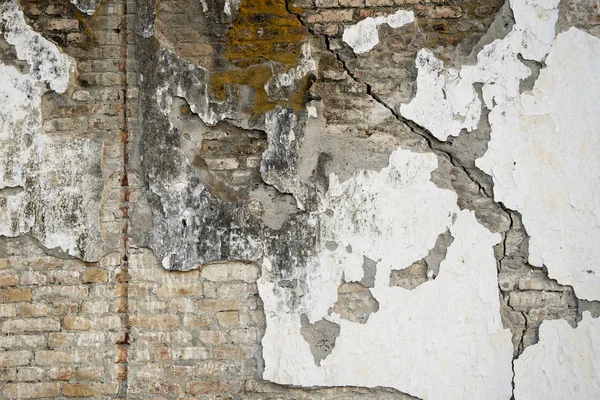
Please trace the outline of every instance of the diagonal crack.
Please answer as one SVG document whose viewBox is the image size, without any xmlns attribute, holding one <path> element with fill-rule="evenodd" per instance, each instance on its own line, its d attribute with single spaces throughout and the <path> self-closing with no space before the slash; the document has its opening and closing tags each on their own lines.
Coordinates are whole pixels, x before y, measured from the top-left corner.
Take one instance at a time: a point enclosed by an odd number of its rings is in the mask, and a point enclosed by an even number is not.
<svg viewBox="0 0 600 400">
<path fill-rule="evenodd" d="M 294 15 L 301 24 L 308 29 L 309 33 L 314 36 L 323 36 L 324 38 L 327 50 L 333 55 L 340 64 L 348 76 L 357 83 L 365 86 L 367 95 L 391 112 L 392 115 L 399 121 L 403 123 L 415 134 L 425 139 L 428 146 L 432 151 L 442 153 L 446 155 L 454 167 L 461 169 L 470 180 L 477 185 L 480 193 L 489 198 L 493 198 L 485 189 L 459 161 L 453 155 L 443 148 L 443 142 L 438 139 L 434 136 L 425 128 L 413 121 L 404 117 L 390 105 L 374 93 L 370 84 L 361 80 L 355 76 L 337 51 L 332 50 L 331 45 L 331 41 L 328 36 L 316 34 L 312 28 L 304 21 L 301 15 L 293 10 L 289 3 L 290 0 L 285 0 L 285 5 L 286 9 L 290 14 Z"/>
</svg>

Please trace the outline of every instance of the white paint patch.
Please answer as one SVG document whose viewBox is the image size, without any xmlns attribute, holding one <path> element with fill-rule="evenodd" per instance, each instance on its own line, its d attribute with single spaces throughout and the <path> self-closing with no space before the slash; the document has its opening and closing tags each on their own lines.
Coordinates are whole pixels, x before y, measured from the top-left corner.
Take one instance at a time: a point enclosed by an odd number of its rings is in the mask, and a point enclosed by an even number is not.
<svg viewBox="0 0 600 400">
<path fill-rule="evenodd" d="M 336 250 L 320 249 L 318 258 L 309 263 L 299 304 L 291 306 L 290 294 L 282 290 L 275 275 L 265 267 L 258 283 L 260 295 L 264 302 L 267 326 L 263 340 L 264 378 L 278 383 L 308 386 L 380 386 L 391 387 L 425 399 L 505 399 L 511 396 L 511 369 L 512 347 L 509 331 L 502 328 L 500 320 L 496 265 L 492 247 L 500 241 L 500 235 L 491 233 L 477 222 L 472 212 L 458 210 L 455 192 L 438 188 L 430 180 L 431 173 L 437 166 L 436 155 L 415 153 L 399 149 L 390 156 L 390 165 L 379 172 L 363 171 L 341 184 L 333 174 L 323 208 L 329 210 L 321 219 L 322 242 L 332 241 L 338 244 Z M 379 303 L 379 310 L 371 315 L 365 325 L 341 319 L 338 314 L 329 311 L 337 299 L 337 287 L 343 281 L 357 281 L 363 278 L 363 256 L 379 261 L 372 295 Z M 455 239 L 436 279 L 411 290 L 388 286 L 391 268 L 401 269 L 424 257 L 435 244 L 438 235 L 449 228 Z M 311 323 L 324 318 L 340 325 L 341 331 L 332 353 L 317 367 L 308 345 L 300 333 L 300 317 L 305 313 Z"/>
<path fill-rule="evenodd" d="M 565 320 L 544 321 L 540 327 L 538 343 L 525 349 L 519 358 L 515 362 L 515 399 L 520 400 L 572 399 L 600 399 L 600 318 L 593 319 L 588 312 L 584 312 L 582 320 L 574 330 Z"/>
<path fill-rule="evenodd" d="M 457 136 L 464 129 L 471 131 L 477 128 L 479 122 L 481 110 L 481 102 L 470 81 L 461 78 L 459 69 L 445 69 L 442 61 L 438 59 L 431 53 L 422 49 L 417 55 L 416 64 L 418 71 L 417 84 L 418 90 L 416 96 L 409 104 L 401 105 L 400 111 L 402 115 L 418 123 L 427 129 L 437 138 L 441 140 L 446 140 L 448 136 Z"/>
<path fill-rule="evenodd" d="M 369 17 L 354 25 L 345 28 L 343 35 L 343 41 L 347 43 L 353 50 L 355 54 L 361 54 L 369 51 L 379 43 L 378 27 L 383 24 L 387 24 L 393 28 L 398 28 L 414 21 L 414 11 L 400 10 L 390 16 Z"/>
<path fill-rule="evenodd" d="M 418 70 L 417 85 L 417 93 L 410 103 L 401 105 L 399 111 L 405 117 L 428 129 L 438 139 L 445 140 L 450 136 L 458 136 L 463 129 L 469 132 L 477 128 L 481 112 L 481 102 L 473 87 L 477 82 L 483 84 L 483 101 L 486 107 L 491 110 L 495 107 L 519 96 L 519 82 L 531 75 L 531 70 L 518 60 L 518 54 L 530 60 L 543 61 L 552 45 L 558 13 L 558 0 L 548 0 L 537 2 L 526 0 L 511 0 L 511 5 L 516 21 L 511 31 L 505 38 L 497 40 L 485 46 L 477 56 L 477 63 L 472 66 L 464 66 L 459 69 L 445 69 L 443 63 L 432 54 L 424 50 L 419 53 L 415 62 Z"/>
<path fill-rule="evenodd" d="M 102 0 L 70 0 L 72 4 L 74 4 L 80 11 L 85 13 L 89 15 L 93 15 L 98 7 L 101 1 Z"/>
<path fill-rule="evenodd" d="M 600 300 L 600 169 L 600 136 L 597 131 L 600 124 L 600 71 L 598 64 L 600 57 L 600 40 L 575 28 L 558 35 L 532 92 L 521 96 L 514 101 L 494 108 L 489 117 L 492 131 L 488 152 L 477 162 L 477 166 L 493 176 L 495 200 L 503 202 L 507 207 L 520 211 L 523 216 L 523 222 L 531 238 L 529 245 L 529 262 L 535 266 L 547 266 L 550 277 L 565 285 L 572 285 L 579 298 Z"/>
<path fill-rule="evenodd" d="M 30 72 L 24 75 L 14 67 L 0 64 L 0 189 L 10 188 L 0 207 L 0 236 L 17 236 L 28 233 L 39 239 L 44 246 L 50 248 L 59 248 L 71 255 L 91 262 L 99 259 L 102 241 L 99 229 L 98 212 L 102 180 L 99 172 L 103 145 L 96 141 L 50 138 L 43 132 L 40 109 L 42 95 L 50 90 L 63 94 L 67 89 L 75 63 L 50 42 L 29 27 L 15 1 L 11 0 L 0 4 L 0 31 L 7 43 L 15 47 L 18 59 L 28 62 Z"/>
</svg>

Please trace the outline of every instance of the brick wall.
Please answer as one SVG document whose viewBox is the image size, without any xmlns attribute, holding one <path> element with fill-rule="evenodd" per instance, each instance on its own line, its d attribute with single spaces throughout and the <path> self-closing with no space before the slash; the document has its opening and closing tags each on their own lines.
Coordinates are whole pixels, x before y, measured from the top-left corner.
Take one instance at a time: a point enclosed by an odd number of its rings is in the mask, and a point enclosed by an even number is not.
<svg viewBox="0 0 600 400">
<path fill-rule="evenodd" d="M 119 388 L 119 368 L 114 362 L 119 356 L 115 343 L 123 326 L 118 311 L 126 305 L 119 296 L 116 283 L 118 272 L 119 258 L 118 254 L 106 257 L 98 264 L 86 264 L 77 260 L 65 260 L 43 254 L 32 241 L 16 240 L 6 245 L 8 257 L 0 259 L 0 340 L 1 394 L 2 398 L 88 397 L 92 395 L 98 398 L 116 398 Z"/>
<path fill-rule="evenodd" d="M 149 250 L 129 246 L 129 207 L 141 199 L 141 180 L 128 165 L 128 153 L 143 133 L 137 129 L 138 100 L 134 30 L 137 1 L 104 0 L 93 17 L 81 13 L 67 0 L 20 0 L 29 24 L 77 61 L 77 73 L 66 95 L 47 94 L 43 99 L 42 114 L 46 133 L 67 139 L 95 138 L 103 142 L 102 172 L 105 182 L 100 212 L 105 256 L 97 263 L 86 263 L 44 250 L 30 237 L 0 240 L 0 399 L 75 397 L 149 399 L 405 399 L 410 397 L 387 389 L 339 388 L 302 389 L 272 384 L 262 380 L 261 340 L 265 329 L 263 309 L 256 285 L 258 266 L 245 263 L 219 263 L 189 272 L 165 271 Z M 311 91 L 322 99 L 326 122 L 353 138 L 365 139 L 379 130 L 392 129 L 384 123 L 370 121 L 370 91 L 394 102 L 409 100 L 414 88 L 414 56 L 421 47 L 434 48 L 437 55 L 450 62 L 457 47 L 469 48 L 486 31 L 501 1 L 325 0 L 296 0 L 288 7 L 308 26 L 304 29 L 294 16 L 278 15 L 295 42 L 309 32 L 326 37 L 329 53 L 321 54 L 317 81 Z M 564 318 L 574 323 L 584 304 L 575 298 L 571 289 L 554 283 L 542 272 L 526 266 L 523 259 L 510 264 L 508 257 L 499 274 L 500 289 L 506 293 L 504 317 L 522 336 L 515 336 L 515 350 L 536 341 L 537 329 L 543 318 Z M 213 127 L 199 127 L 185 104 L 181 104 L 178 116 L 203 134 L 199 165 L 216 177 L 210 189 L 227 200 L 243 199 L 259 179 L 260 154 L 266 149 L 266 138 L 263 132 L 245 130 L 221 123 Z M 248 57 L 224 52 L 227 30 L 207 32 L 189 27 L 201 14 L 199 1 L 158 1 L 156 29 L 161 43 L 195 64 L 216 70 L 245 69 Z M 400 8 L 415 9 L 420 24 L 393 31 L 381 28 L 386 39 L 368 58 L 353 58 L 341 40 L 342 28 L 366 17 L 387 14 Z M 266 38 L 258 37 L 256 25 L 250 40 L 272 43 L 262 56 L 269 58 L 279 42 L 278 32 L 265 32 Z M 3 60 L 18 65 L 10 49 L 0 42 Z M 266 8 L 268 1 L 253 3 Z M 275 8 L 282 12 L 280 1 Z"/>
</svg>

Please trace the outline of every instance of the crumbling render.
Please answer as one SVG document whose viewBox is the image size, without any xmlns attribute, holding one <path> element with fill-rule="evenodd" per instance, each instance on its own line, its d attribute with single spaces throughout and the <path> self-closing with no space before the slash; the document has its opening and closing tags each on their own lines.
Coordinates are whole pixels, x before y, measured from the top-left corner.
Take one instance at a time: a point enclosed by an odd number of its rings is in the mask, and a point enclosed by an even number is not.
<svg viewBox="0 0 600 400">
<path fill-rule="evenodd" d="M 98 260 L 101 252 L 102 240 L 99 229 L 98 212 L 102 183 L 100 168 L 102 144 L 92 139 L 73 140 L 50 137 L 43 132 L 40 110 L 42 97 L 48 91 L 63 93 L 67 90 L 74 65 L 73 60 L 61 53 L 56 46 L 31 29 L 25 22 L 23 14 L 14 0 L 9 0 L 0 5 L 0 32 L 8 44 L 15 47 L 18 59 L 28 62 L 29 69 L 28 73 L 22 73 L 12 66 L 0 64 L 0 93 L 3 103 L 0 113 L 0 188 L 22 188 L 14 193 L 5 192 L 0 205 L 0 235 L 14 237 L 29 233 L 38 239 L 46 248 L 55 249 L 88 261 Z M 87 189 L 81 192 L 80 184 Z"/>
<path fill-rule="evenodd" d="M 332 171 L 323 184 L 304 172 L 303 144 L 333 128 L 317 123 L 322 117 L 318 101 L 301 110 L 277 106 L 256 119 L 244 117 L 244 111 L 232 99 L 241 92 L 230 91 L 224 101 L 213 102 L 208 84 L 210 71 L 189 65 L 182 76 L 166 75 L 172 64 L 180 63 L 177 56 L 161 49 L 163 79 L 156 86 L 157 107 L 167 115 L 173 97 L 184 97 L 205 124 L 212 125 L 226 118 L 247 129 L 265 130 L 269 146 L 261 161 L 262 180 L 282 192 L 294 194 L 300 212 L 274 230 L 263 225 L 242 203 L 229 204 L 206 197 L 205 189 L 176 148 L 166 146 L 180 160 L 174 170 L 155 169 L 152 152 L 145 154 L 153 210 L 155 236 L 148 241 L 168 269 L 189 269 L 202 262 L 224 258 L 260 261 L 263 269 L 259 287 L 268 325 L 263 339 L 264 377 L 274 382 L 298 385 L 334 385 L 387 386 L 424 398 L 452 398 L 470 396 L 478 398 L 505 398 L 511 394 L 512 346 L 509 333 L 500 322 L 497 274 L 493 248 L 501 239 L 481 225 L 472 213 L 459 209 L 455 194 L 430 182 L 435 171 L 447 161 L 414 143 L 415 139 L 403 138 L 391 156 L 389 166 L 379 172 L 363 170 L 341 179 Z M 483 104 L 493 112 L 520 96 L 520 82 L 531 74 L 518 55 L 542 62 L 551 47 L 557 13 L 556 4 L 541 6 L 526 2 L 512 3 L 516 23 L 506 37 L 483 47 L 475 65 L 446 70 L 433 54 L 423 50 L 417 55 L 419 74 L 416 98 L 398 111 L 382 103 L 367 87 L 367 92 L 375 101 L 374 109 L 383 105 L 382 115 L 403 116 L 429 129 L 433 137 L 443 140 L 478 128 Z M 432 263 L 438 270 L 428 273 L 437 279 L 408 284 L 411 290 L 389 284 L 392 270 L 401 271 L 424 259 L 435 246 L 438 235 L 448 230 L 454 239 L 447 247 L 446 258 Z M 318 69 L 316 65 L 306 69 L 293 68 L 286 71 L 301 71 L 299 76 L 285 72 L 264 88 L 273 101 L 286 98 L 270 86 L 277 82 L 281 88 Z M 184 242 L 170 243 L 167 225 L 181 230 L 180 216 L 184 216 L 183 232 Z M 326 154 L 315 159 L 315 171 L 323 170 L 336 158 Z M 355 310 L 348 312 L 347 295 L 370 294 L 373 301 L 351 298 Z M 365 277 L 364 259 L 375 260 L 374 279 Z M 449 371 L 445 368 L 465 354 L 479 354 Z M 498 222 L 485 222 L 503 233 L 508 229 L 503 218 L 496 216 Z M 448 186 L 463 196 L 467 186 L 453 182 Z M 369 372 L 393 366 L 389 378 Z M 353 76 L 343 63 L 340 81 Z M 163 147 L 165 142 L 158 135 L 150 148 Z M 431 303 L 443 293 L 445 308 Z M 274 75 L 286 70 L 274 63 L 270 65 Z M 414 314 L 402 304 L 419 304 Z M 352 46 L 351 28 L 347 28 L 346 42 Z M 300 246 L 289 238 L 305 240 L 314 239 Z M 189 91 L 185 81 L 194 82 L 194 92 Z M 481 98 L 474 84 L 482 84 Z M 396 333 L 402 332 L 403 341 L 397 341 Z M 445 179 L 438 171 L 435 182 Z M 436 332 L 448 339 L 448 343 L 436 336 Z M 356 46 L 357 54 L 367 50 Z M 428 360 L 418 364 L 407 360 Z M 368 288 L 359 282 L 372 282 Z M 152 94 L 153 82 L 146 90 Z"/>
<path fill-rule="evenodd" d="M 571 28 L 557 37 L 531 93 L 524 93 L 513 101 L 495 107 L 490 116 L 492 134 L 488 152 L 476 162 L 479 167 L 493 176 L 495 184 L 495 199 L 522 213 L 524 225 L 531 236 L 529 244 L 529 262 L 536 266 L 546 265 L 550 276 L 560 283 L 573 286 L 578 297 L 591 300 L 600 300 L 600 204 L 600 173 L 598 161 L 600 150 L 600 139 L 597 133 L 600 83 L 597 72 L 591 67 L 600 56 L 600 40 L 575 28 Z"/>
</svg>

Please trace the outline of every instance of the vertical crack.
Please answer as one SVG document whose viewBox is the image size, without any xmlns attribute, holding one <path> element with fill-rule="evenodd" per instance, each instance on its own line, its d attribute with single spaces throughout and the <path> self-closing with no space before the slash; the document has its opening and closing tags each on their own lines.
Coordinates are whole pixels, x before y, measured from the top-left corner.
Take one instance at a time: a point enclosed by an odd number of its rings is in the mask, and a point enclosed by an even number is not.
<svg viewBox="0 0 600 400">
<path fill-rule="evenodd" d="M 129 292 L 128 253 L 129 227 L 129 215 L 130 207 L 129 203 L 130 193 L 128 173 L 129 160 L 128 147 L 129 143 L 128 110 L 128 69 L 127 65 L 128 57 L 128 28 L 127 24 L 128 10 L 128 0 L 121 0 L 121 20 L 119 26 L 119 82 L 122 99 L 122 110 L 119 116 L 119 139 L 121 143 L 122 161 L 120 187 L 120 212 L 122 221 L 120 270 L 118 275 L 117 294 L 121 298 L 119 304 L 119 314 L 121 321 L 121 330 L 116 341 L 117 349 L 117 364 L 118 371 L 117 378 L 120 382 L 119 389 L 119 396 L 126 399 L 128 391 L 128 353 L 130 344 L 129 337 Z"/>
</svg>

